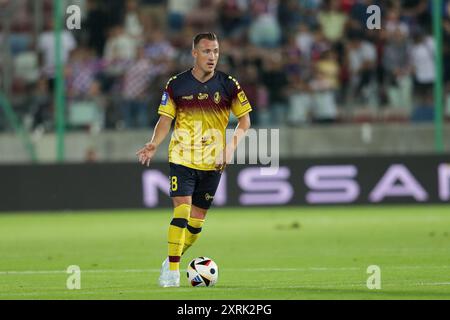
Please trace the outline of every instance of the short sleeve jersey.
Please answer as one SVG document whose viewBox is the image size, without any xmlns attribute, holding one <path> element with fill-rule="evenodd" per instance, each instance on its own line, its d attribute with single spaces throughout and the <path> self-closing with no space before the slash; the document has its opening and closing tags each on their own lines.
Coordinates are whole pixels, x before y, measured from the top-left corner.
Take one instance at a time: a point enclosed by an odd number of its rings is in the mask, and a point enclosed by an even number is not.
<svg viewBox="0 0 450 320">
<path fill-rule="evenodd" d="M 170 79 L 167 84 L 157 113 L 175 120 L 175 124 L 169 147 L 169 162 L 186 166 L 194 169 L 205 170 L 214 170 L 216 158 L 225 147 L 226 139 L 225 133 L 231 111 L 238 119 L 252 111 L 251 105 L 237 80 L 223 72 L 217 71 L 211 79 L 203 83 L 196 79 L 190 69 Z"/>
</svg>

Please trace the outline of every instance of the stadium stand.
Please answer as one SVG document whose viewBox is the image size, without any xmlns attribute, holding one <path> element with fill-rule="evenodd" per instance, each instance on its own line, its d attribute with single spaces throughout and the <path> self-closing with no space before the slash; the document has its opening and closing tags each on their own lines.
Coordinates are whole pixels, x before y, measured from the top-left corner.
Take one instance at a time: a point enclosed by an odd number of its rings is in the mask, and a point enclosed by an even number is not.
<svg viewBox="0 0 450 320">
<path fill-rule="evenodd" d="M 424 122 L 433 118 L 432 88 L 435 76 L 434 63 L 435 46 L 431 33 L 431 0 L 404 1 L 328 0 L 160 0 L 112 0 L 108 1 L 78 0 L 69 3 L 79 5 L 83 13 L 81 30 L 63 32 L 63 57 L 65 67 L 68 126 L 73 129 L 94 126 L 100 130 L 111 130 L 152 127 L 155 123 L 156 110 L 161 90 L 170 76 L 191 66 L 190 49 L 192 36 L 199 31 L 210 30 L 218 33 L 221 43 L 220 69 L 237 77 L 246 90 L 255 109 L 251 119 L 256 126 L 277 125 L 302 126 L 312 124 L 379 122 Z M 0 25 L 1 53 L 1 88 L 9 97 L 14 108 L 31 130 L 38 129 L 49 131 L 54 129 L 52 96 L 54 76 L 52 1 L 0 0 L 5 17 Z M 450 117 L 450 1 L 445 1 L 444 19 L 445 47 L 444 53 L 447 102 L 446 115 Z M 365 26 L 368 16 L 365 9 L 374 3 L 382 8 L 382 30 L 370 30 Z M 7 124 L 0 122 L 0 129 L 8 130 Z"/>
</svg>

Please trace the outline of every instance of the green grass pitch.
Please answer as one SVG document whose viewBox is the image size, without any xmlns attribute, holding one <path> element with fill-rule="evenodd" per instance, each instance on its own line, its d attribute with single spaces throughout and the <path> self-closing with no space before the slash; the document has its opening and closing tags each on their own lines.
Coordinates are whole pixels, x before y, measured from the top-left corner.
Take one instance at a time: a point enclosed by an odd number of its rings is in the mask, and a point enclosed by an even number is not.
<svg viewBox="0 0 450 320">
<path fill-rule="evenodd" d="M 166 254 L 166 233 L 171 214 L 171 210 L 114 211 L 42 213 L 0 214 L 0 299 L 258 299 L 450 299 L 450 206 L 385 206 L 379 207 L 259 208 L 211 209 L 199 240 L 182 259 L 181 288 L 158 288 L 157 281 L 160 265 Z M 196 256 L 207 256 L 213 258 L 219 266 L 219 283 L 213 288 L 193 288 L 188 285 L 185 269 L 189 261 Z M 66 272 L 68 265 L 78 265 L 81 269 L 81 290 L 67 290 L 66 283 L 69 276 Z M 369 275 L 366 270 L 372 264 L 381 268 L 381 290 L 368 290 L 366 283 Z"/>
</svg>

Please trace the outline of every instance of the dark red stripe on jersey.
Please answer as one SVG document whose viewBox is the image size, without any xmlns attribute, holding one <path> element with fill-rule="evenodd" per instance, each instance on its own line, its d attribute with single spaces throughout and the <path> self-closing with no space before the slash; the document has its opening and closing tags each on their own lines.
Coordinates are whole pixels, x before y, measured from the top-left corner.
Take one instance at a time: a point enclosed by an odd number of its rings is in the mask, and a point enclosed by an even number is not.
<svg viewBox="0 0 450 320">
<path fill-rule="evenodd" d="M 204 100 L 198 100 L 196 96 L 191 100 L 183 99 L 182 97 L 177 99 L 176 98 L 175 103 L 177 107 L 185 108 L 191 110 L 201 110 L 210 109 L 214 110 L 215 109 L 219 109 L 219 110 L 223 109 L 227 110 L 231 108 L 231 102 L 228 100 L 222 98 L 220 102 L 219 103 L 215 103 L 213 98 L 208 98 Z"/>
</svg>

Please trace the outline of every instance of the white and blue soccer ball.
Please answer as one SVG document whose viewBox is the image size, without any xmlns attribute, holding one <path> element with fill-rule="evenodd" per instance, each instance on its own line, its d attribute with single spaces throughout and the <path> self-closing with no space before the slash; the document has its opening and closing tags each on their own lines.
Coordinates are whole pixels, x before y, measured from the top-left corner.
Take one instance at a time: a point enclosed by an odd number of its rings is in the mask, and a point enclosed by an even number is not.
<svg viewBox="0 0 450 320">
<path fill-rule="evenodd" d="M 190 262 L 187 268 L 187 277 L 189 282 L 191 286 L 196 287 L 209 287 L 213 286 L 217 283 L 218 279 L 218 267 L 216 263 L 211 259 L 207 257 L 197 257 Z"/>
</svg>

